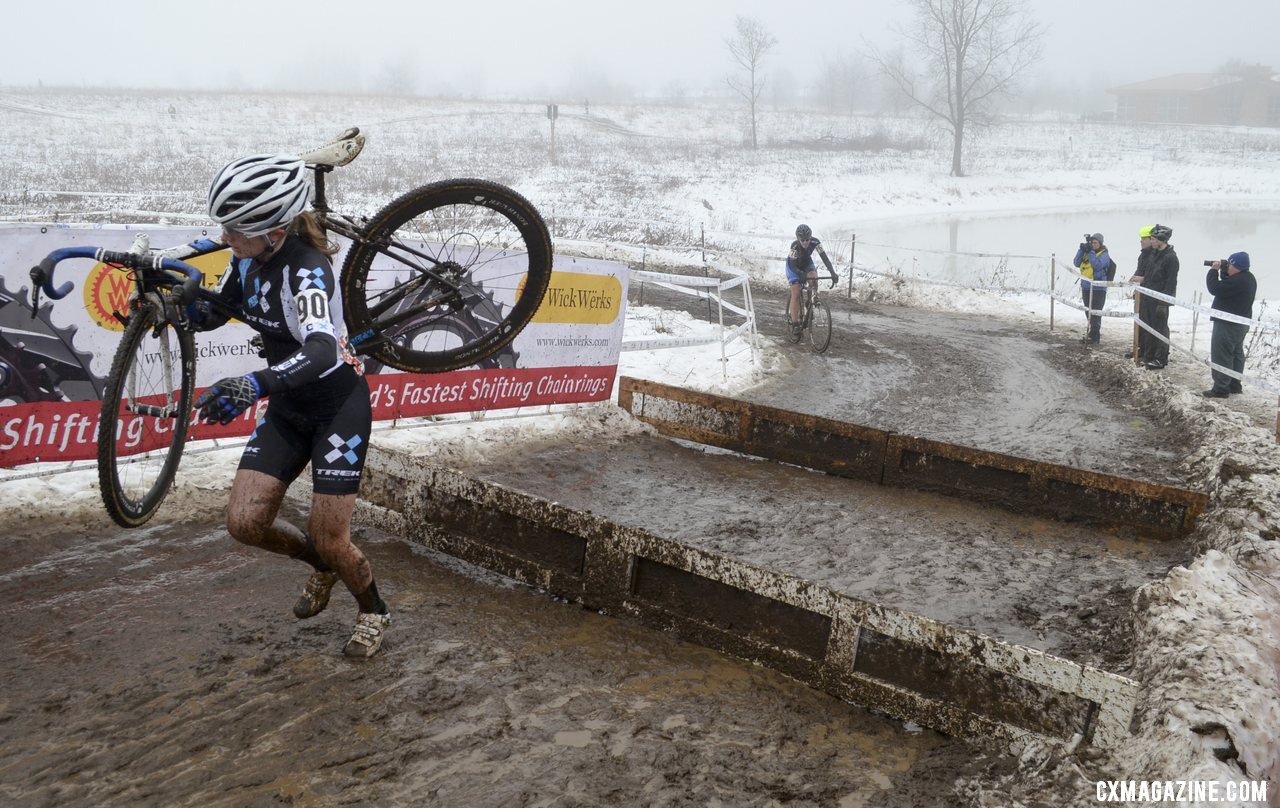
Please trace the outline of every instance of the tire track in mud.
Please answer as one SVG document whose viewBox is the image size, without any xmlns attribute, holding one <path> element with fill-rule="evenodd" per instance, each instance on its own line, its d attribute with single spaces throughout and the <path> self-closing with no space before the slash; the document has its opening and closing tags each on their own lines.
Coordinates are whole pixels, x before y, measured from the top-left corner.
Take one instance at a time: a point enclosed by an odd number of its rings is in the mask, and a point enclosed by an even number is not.
<svg viewBox="0 0 1280 808">
<path fill-rule="evenodd" d="M 781 345 L 783 353 L 792 364 L 791 373 L 741 394 L 747 400 L 878 428 L 1039 460 L 1161 483 L 1186 484 L 1187 473 L 1178 466 L 1188 452 L 1185 436 L 1168 434 L 1155 420 L 1129 405 L 1122 390 L 1111 389 L 1083 376 L 1074 355 L 1085 350 L 1065 334 L 1049 334 L 1040 323 L 1029 326 L 979 315 L 866 305 L 828 294 L 836 330 L 831 350 L 817 357 L 802 346 Z M 768 305 L 757 308 L 764 334 L 782 335 L 784 324 Z"/>
<path fill-rule="evenodd" d="M 122 531 L 100 516 L 75 530 L 32 523 L 0 547 L 0 614 L 11 636 L 0 703 L 0 798 L 11 804 L 254 806 L 339 803 L 472 805 L 635 804 L 831 805 L 836 803 L 901 805 L 902 781 L 920 807 L 946 802 L 954 779 L 935 776 L 974 765 L 972 747 L 900 725 L 821 695 L 782 676 L 616 619 L 585 612 L 509 581 L 370 530 L 356 537 L 371 559 L 395 620 L 384 655 L 370 662 L 347 660 L 339 654 L 355 613 L 349 597 L 337 591 L 329 610 L 311 621 L 295 621 L 288 610 L 306 575 L 301 566 L 240 547 L 225 536 L 217 509 L 200 509 L 138 531 Z"/>
</svg>

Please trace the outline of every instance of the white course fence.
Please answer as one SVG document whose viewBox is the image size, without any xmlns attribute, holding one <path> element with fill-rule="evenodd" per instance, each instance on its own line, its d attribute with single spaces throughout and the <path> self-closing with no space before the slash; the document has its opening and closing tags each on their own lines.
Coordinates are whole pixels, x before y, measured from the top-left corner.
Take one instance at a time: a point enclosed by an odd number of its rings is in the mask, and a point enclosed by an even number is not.
<svg viewBox="0 0 1280 808">
<path fill-rule="evenodd" d="M 722 373 L 727 379 L 728 345 L 746 334 L 756 335 L 756 319 L 749 278 L 746 272 L 720 266 L 708 266 L 723 277 L 687 275 L 633 269 L 630 273 L 630 284 L 652 283 L 662 288 L 713 303 L 719 328 L 718 334 L 704 337 L 661 337 L 631 340 L 624 340 L 621 345 L 621 351 L 649 350 L 718 344 L 721 352 Z M 725 293 L 740 289 L 741 305 L 730 302 Z M 737 324 L 726 324 L 726 313 L 731 319 L 740 320 Z M 750 347 L 754 340 L 746 340 Z"/>
<path fill-rule="evenodd" d="M 860 259 L 846 276 L 852 294 L 853 275 L 884 278 L 892 283 L 910 282 L 949 288 L 1006 295 L 1032 295 L 1048 299 L 1050 327 L 1055 327 L 1054 308 L 1058 303 L 1081 312 L 1118 320 L 1125 320 L 1198 363 L 1280 397 L 1280 322 L 1260 318 L 1249 319 L 1215 310 L 1201 302 L 1204 294 L 1197 292 L 1193 300 L 1160 294 L 1125 280 L 1099 283 L 1109 289 L 1103 309 L 1087 309 L 1078 286 L 1081 277 L 1077 268 L 1052 256 L 1042 256 L 926 250 L 856 241 Z M 1250 327 L 1245 374 L 1218 365 L 1196 347 L 1197 330 L 1202 316 L 1244 324 Z M 1156 298 L 1184 315 L 1170 314 L 1171 336 L 1167 338 L 1136 318 L 1134 299 L 1141 294 Z M 1203 285 L 1200 267 L 1187 267 L 1181 278 L 1183 286 Z M 1266 312 L 1267 302 L 1258 300 L 1254 312 Z M 862 259 L 870 252 L 870 260 Z"/>
</svg>

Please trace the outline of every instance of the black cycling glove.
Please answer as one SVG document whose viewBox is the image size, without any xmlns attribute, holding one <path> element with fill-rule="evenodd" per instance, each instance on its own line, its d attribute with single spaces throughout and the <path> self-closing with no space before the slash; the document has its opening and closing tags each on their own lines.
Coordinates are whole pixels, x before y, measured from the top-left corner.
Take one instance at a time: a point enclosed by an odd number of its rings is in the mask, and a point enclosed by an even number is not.
<svg viewBox="0 0 1280 808">
<path fill-rule="evenodd" d="M 202 421 L 209 423 L 217 422 L 224 425 L 229 423 L 255 403 L 261 396 L 260 389 L 252 374 L 238 377 L 229 377 L 221 379 L 205 391 L 195 403 Z"/>
</svg>

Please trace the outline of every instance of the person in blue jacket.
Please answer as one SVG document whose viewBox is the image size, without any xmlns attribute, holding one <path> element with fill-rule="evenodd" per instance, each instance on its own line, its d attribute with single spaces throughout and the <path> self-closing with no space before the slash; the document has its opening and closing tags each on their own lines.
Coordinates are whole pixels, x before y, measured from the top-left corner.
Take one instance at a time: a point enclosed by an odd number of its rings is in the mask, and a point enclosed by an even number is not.
<svg viewBox="0 0 1280 808">
<path fill-rule="evenodd" d="M 1082 300 L 1087 310 L 1088 331 L 1082 341 L 1095 345 L 1100 342 L 1100 332 L 1101 316 L 1090 313 L 1102 309 L 1105 304 L 1107 287 L 1095 282 L 1108 282 L 1114 279 L 1116 266 L 1109 255 L 1102 233 L 1093 233 L 1086 242 L 1080 244 L 1073 263 L 1080 270 L 1081 278 Z"/>
</svg>

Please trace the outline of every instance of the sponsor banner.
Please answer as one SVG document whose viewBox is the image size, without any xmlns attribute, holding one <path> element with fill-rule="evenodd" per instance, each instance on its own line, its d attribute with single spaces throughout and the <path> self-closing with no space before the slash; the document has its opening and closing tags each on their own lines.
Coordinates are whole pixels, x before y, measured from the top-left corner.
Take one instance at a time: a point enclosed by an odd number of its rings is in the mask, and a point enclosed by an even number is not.
<svg viewBox="0 0 1280 808">
<path fill-rule="evenodd" d="M 149 234 L 152 247 L 163 248 L 217 235 L 205 229 L 148 225 L 115 227 L 17 225 L 0 227 L 0 351 L 0 468 L 36 461 L 94 458 L 101 395 L 123 328 L 113 312 L 122 311 L 133 286 L 126 272 L 85 258 L 66 261 L 56 268 L 55 287 L 72 280 L 76 288 L 60 301 L 43 301 L 34 319 L 29 304 L 29 269 L 56 248 L 89 245 L 114 250 L 129 250 L 139 232 Z M 623 332 L 628 275 L 626 266 L 602 260 L 559 258 L 539 313 L 514 342 L 480 366 L 443 374 L 404 374 L 365 358 L 376 420 L 450 413 L 605 400 L 611 397 Z M 196 334 L 196 395 L 222 377 L 240 375 L 265 366 L 250 343 L 254 331 L 235 321 L 215 331 Z M 242 436 L 251 433 L 260 412 L 252 410 L 227 426 L 193 424 L 187 439 Z M 230 261 L 226 250 L 191 261 L 205 272 L 205 285 L 212 289 Z M 138 437 L 137 450 L 142 451 L 146 441 L 166 443 L 164 436 Z M 119 423 L 122 435 L 140 429 L 140 422 Z M 340 268 L 342 252 L 333 261 Z"/>
<path fill-rule="evenodd" d="M 609 400 L 612 395 L 617 365 L 546 368 L 468 369 L 437 374 L 379 374 L 368 376 L 375 421 L 548 405 Z M 101 401 L 43 402 L 0 407 L 0 466 L 8 467 L 31 462 L 86 460 L 96 458 Z M 128 418 L 117 421 L 118 445 L 128 454 L 163 448 L 171 442 L 171 434 L 160 419 Z M 270 402 L 266 398 L 227 425 L 199 423 L 193 411 L 187 439 L 196 440 L 249 436 Z"/>
<path fill-rule="evenodd" d="M 617 368 L 617 364 L 608 366 L 576 366 L 552 368 L 527 368 L 484 370 L 467 370 L 436 374 L 377 375 L 369 378 L 375 420 L 423 416 L 459 412 L 477 412 L 521 407 L 608 400 L 611 396 Z"/>
</svg>

